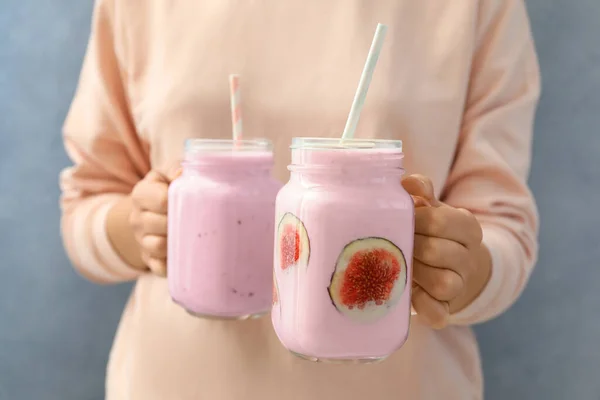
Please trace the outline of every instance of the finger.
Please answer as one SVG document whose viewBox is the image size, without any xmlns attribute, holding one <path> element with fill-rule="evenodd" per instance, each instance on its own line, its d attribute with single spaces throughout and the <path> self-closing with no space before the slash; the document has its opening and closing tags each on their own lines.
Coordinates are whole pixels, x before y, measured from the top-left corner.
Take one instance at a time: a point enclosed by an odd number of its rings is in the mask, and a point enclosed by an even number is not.
<svg viewBox="0 0 600 400">
<path fill-rule="evenodd" d="M 166 260 L 162 260 L 151 258 L 149 261 L 149 265 L 148 265 L 151 271 L 156 275 L 162 277 L 166 277 L 167 275 L 167 269 Z"/>
<path fill-rule="evenodd" d="M 162 259 L 162 258 L 166 258 L 167 252 L 167 238 L 164 236 L 147 235 L 142 238 L 141 244 L 142 250 L 150 256 L 150 257 Z"/>
<path fill-rule="evenodd" d="M 133 207 L 130 213 L 129 218 L 129 223 L 134 230 L 136 230 L 140 229 L 142 225 L 141 216 L 141 212 L 138 207 Z"/>
<path fill-rule="evenodd" d="M 452 240 L 441 238 L 416 234 L 414 240 L 414 248 L 413 257 L 423 263 L 434 267 L 452 270 L 460 274 L 466 268 L 470 258 L 469 251 L 464 245 Z"/>
<path fill-rule="evenodd" d="M 162 277 L 166 277 L 167 273 L 167 267 L 165 259 L 158 259 L 144 255 L 142 258 L 152 273 L 158 276 Z"/>
<path fill-rule="evenodd" d="M 428 236 L 446 239 L 458 242 L 465 246 L 478 245 L 481 241 L 481 228 L 474 216 L 466 214 L 464 210 L 454 208 L 446 206 L 440 207 L 420 207 L 415 209 L 415 233 Z"/>
<path fill-rule="evenodd" d="M 469 223 L 472 227 L 472 244 L 477 245 L 481 244 L 483 237 L 483 231 L 480 223 L 474 214 L 470 211 L 466 209 L 462 208 L 453 208 L 457 211 L 463 215 L 466 221 L 469 221 Z"/>
<path fill-rule="evenodd" d="M 134 207 L 131 212 L 129 219 L 129 222 L 132 228 L 134 236 L 137 242 L 141 247 L 142 240 L 144 236 L 144 229 L 142 220 L 141 216 L 142 212 L 136 207 Z"/>
<path fill-rule="evenodd" d="M 419 285 L 414 285 L 412 292 L 412 303 L 418 318 L 419 318 L 422 323 L 435 329 L 439 329 L 443 328 L 448 324 L 449 314 L 449 306 L 447 302 L 441 302 L 434 299 L 424 290 Z"/>
<path fill-rule="evenodd" d="M 168 183 L 151 181 L 136 185 L 132 193 L 132 199 L 135 205 L 143 210 L 163 214 L 167 214 L 168 204 Z"/>
<path fill-rule="evenodd" d="M 145 234 L 150 235 L 166 236 L 167 234 L 168 226 L 167 215 L 163 214 L 159 214 L 152 212 L 146 211 L 140 212 L 140 224 Z"/>
<path fill-rule="evenodd" d="M 431 205 L 431 203 L 424 198 L 419 196 L 411 196 L 413 200 L 414 206 L 415 208 L 420 207 L 430 207 Z"/>
<path fill-rule="evenodd" d="M 432 297 L 439 301 L 449 301 L 454 299 L 462 293 L 464 288 L 464 282 L 460 275 L 453 271 L 448 269 L 438 268 L 429 266 L 415 259 L 413 266 L 413 280 Z"/>
<path fill-rule="evenodd" d="M 404 188 L 410 195 L 421 197 L 429 201 L 433 206 L 437 206 L 439 202 L 437 200 L 435 196 L 433 185 L 432 181 L 427 177 L 423 175 L 418 174 L 410 175 L 402 180 L 402 184 Z"/>
</svg>

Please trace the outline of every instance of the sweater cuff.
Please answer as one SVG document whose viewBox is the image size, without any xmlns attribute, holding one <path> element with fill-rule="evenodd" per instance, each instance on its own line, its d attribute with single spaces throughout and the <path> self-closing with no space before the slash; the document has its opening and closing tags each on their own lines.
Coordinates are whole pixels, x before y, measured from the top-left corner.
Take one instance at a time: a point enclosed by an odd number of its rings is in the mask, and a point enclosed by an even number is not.
<svg viewBox="0 0 600 400">
<path fill-rule="evenodd" d="M 107 232 L 106 223 L 108 213 L 114 205 L 121 197 L 112 199 L 98 209 L 92 221 L 92 231 L 95 236 L 96 246 L 103 265 L 106 265 L 111 274 L 118 277 L 118 280 L 131 280 L 136 278 L 141 275 L 144 271 L 135 268 L 126 263 L 115 250 L 110 242 Z"/>
<path fill-rule="evenodd" d="M 450 316 L 450 324 L 459 325 L 469 325 L 484 322 L 492 318 L 502 311 L 497 309 L 497 301 L 510 283 L 506 282 L 509 278 L 506 273 L 507 269 L 502 256 L 506 249 L 506 235 L 502 230 L 494 226 L 485 226 L 483 229 L 483 243 L 490 252 L 492 264 L 490 277 L 486 285 L 477 298 L 464 308 Z"/>
<path fill-rule="evenodd" d="M 63 239 L 67 253 L 72 261 L 75 268 L 79 273 L 89 280 L 100 283 L 115 283 L 134 279 L 145 272 L 128 265 L 117 253 L 110 242 L 107 234 L 106 225 L 107 213 L 124 196 L 119 194 L 105 194 L 88 198 L 71 207 L 68 211 L 63 210 L 63 217 L 61 222 Z"/>
</svg>

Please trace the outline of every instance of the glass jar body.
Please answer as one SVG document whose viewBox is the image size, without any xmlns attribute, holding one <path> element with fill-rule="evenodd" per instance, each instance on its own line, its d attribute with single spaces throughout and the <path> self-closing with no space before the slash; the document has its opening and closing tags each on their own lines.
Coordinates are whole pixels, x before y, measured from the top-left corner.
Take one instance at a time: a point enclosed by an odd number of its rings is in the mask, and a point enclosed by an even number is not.
<svg viewBox="0 0 600 400">
<path fill-rule="evenodd" d="M 329 148 L 293 146 L 290 181 L 279 191 L 276 203 L 276 229 L 274 271 L 275 280 L 272 319 L 275 330 L 281 342 L 293 353 L 310 360 L 344 362 L 370 362 L 383 359 L 402 346 L 408 335 L 410 316 L 410 290 L 414 229 L 414 206 L 411 196 L 401 187 L 402 151 L 396 147 L 378 147 L 378 140 L 373 147 Z"/>
<path fill-rule="evenodd" d="M 273 238 L 275 198 L 281 184 L 271 177 L 273 157 L 269 147 L 250 151 L 236 150 L 201 151 L 196 154 L 186 155 L 181 176 L 172 183 L 169 190 L 168 231 L 168 279 L 171 298 L 192 314 L 203 317 L 225 319 L 243 319 L 259 316 L 268 312 L 271 304 Z"/>
</svg>

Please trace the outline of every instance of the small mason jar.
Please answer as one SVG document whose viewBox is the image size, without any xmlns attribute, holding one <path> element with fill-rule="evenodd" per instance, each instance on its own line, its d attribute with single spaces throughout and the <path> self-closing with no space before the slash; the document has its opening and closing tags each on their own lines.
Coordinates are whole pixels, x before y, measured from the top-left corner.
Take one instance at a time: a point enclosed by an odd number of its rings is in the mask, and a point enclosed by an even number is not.
<svg viewBox="0 0 600 400">
<path fill-rule="evenodd" d="M 273 161 L 272 144 L 267 140 L 245 140 L 241 141 L 204 139 L 191 139 L 186 141 L 182 175 L 170 184 L 168 204 L 168 284 L 172 299 L 195 316 L 222 319 L 245 319 L 259 316 L 270 311 L 272 294 L 272 264 L 275 199 L 281 184 L 271 176 Z"/>
<path fill-rule="evenodd" d="M 414 233 L 414 203 L 401 184 L 403 154 L 401 141 L 361 139 L 346 140 L 319 138 L 293 138 L 290 181 L 279 191 L 276 203 L 276 225 L 272 322 L 282 344 L 294 354 L 313 361 L 348 362 L 358 363 L 382 360 L 401 347 L 407 338 L 411 311 L 410 303 Z"/>
</svg>

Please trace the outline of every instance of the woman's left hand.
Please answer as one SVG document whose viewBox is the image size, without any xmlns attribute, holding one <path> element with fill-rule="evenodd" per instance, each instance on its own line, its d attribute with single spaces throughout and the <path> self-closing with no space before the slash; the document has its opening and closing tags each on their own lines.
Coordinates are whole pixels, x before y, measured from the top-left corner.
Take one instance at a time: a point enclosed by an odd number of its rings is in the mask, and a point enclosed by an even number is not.
<svg viewBox="0 0 600 400">
<path fill-rule="evenodd" d="M 421 322 L 436 329 L 441 329 L 447 325 L 451 313 L 459 311 L 473 301 L 481 292 L 487 283 L 491 272 L 491 260 L 489 252 L 482 242 L 482 228 L 472 213 L 465 209 L 451 207 L 437 200 L 434 195 L 433 185 L 429 179 L 420 175 L 411 175 L 403 180 L 402 184 L 415 201 L 415 238 L 413 260 L 413 281 L 412 304 Z"/>
</svg>

